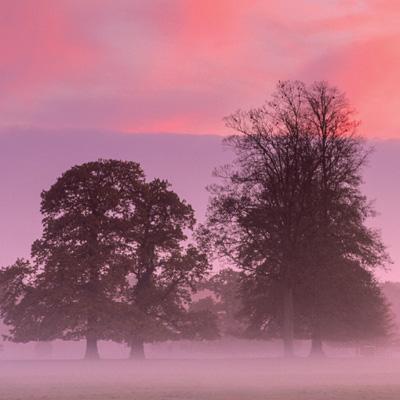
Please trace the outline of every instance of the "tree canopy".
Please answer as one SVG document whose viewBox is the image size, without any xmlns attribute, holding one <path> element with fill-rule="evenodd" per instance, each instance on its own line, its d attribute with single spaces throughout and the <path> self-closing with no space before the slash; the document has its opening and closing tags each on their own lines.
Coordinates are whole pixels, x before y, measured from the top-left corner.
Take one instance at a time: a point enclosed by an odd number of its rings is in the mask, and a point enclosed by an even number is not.
<svg viewBox="0 0 400 400">
<path fill-rule="evenodd" d="M 98 358 L 97 340 L 110 339 L 123 341 L 134 347 L 138 341 L 164 340 L 193 332 L 192 323 L 197 325 L 199 316 L 188 313 L 191 291 L 209 268 L 207 257 L 197 249 L 195 243 L 190 243 L 186 233 L 192 231 L 195 222 L 193 209 L 169 188 L 169 183 L 156 179 L 148 183 L 138 163 L 113 160 L 100 160 L 73 167 L 64 173 L 49 190 L 42 192 L 43 235 L 32 244 L 32 264 L 21 260 L 1 273 L 1 281 L 7 288 L 2 310 L 6 323 L 11 325 L 10 339 L 17 341 L 64 339 L 87 339 L 86 358 Z"/>
<path fill-rule="evenodd" d="M 361 190 L 361 170 L 368 153 L 355 131 L 358 124 L 343 94 L 321 81 L 308 86 L 300 82 L 280 82 L 270 101 L 260 108 L 237 112 L 226 119 L 227 126 L 237 132 L 224 141 L 237 154 L 234 162 L 215 171 L 222 183 L 212 186 L 208 220 L 203 232 L 219 255 L 226 257 L 246 274 L 249 287 L 261 295 L 258 301 L 248 301 L 253 307 L 254 322 L 264 315 L 257 325 L 275 331 L 278 325 L 284 338 L 287 356 L 292 354 L 294 326 L 297 311 L 294 306 L 302 295 L 299 291 L 305 281 L 314 298 L 308 305 L 310 330 L 315 343 L 320 344 L 322 337 L 319 305 L 330 277 L 335 279 L 343 264 L 368 271 L 387 262 L 388 258 L 378 232 L 368 227 L 366 221 L 374 212 Z M 341 295 L 338 288 L 336 296 Z"/>
</svg>

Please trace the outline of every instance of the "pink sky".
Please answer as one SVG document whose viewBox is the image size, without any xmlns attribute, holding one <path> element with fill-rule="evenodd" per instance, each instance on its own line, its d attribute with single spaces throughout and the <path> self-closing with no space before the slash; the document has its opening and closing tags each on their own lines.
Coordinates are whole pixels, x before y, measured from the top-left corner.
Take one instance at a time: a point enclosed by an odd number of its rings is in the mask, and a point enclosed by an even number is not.
<svg viewBox="0 0 400 400">
<path fill-rule="evenodd" d="M 40 235 L 39 195 L 41 190 L 48 188 L 63 171 L 75 164 L 100 157 L 132 159 L 142 162 L 150 175 L 169 179 L 179 193 L 193 203 L 201 219 L 207 203 L 205 187 L 211 180 L 211 169 L 230 158 L 219 146 L 220 137 L 190 136 L 194 134 L 227 134 L 221 119 L 237 109 L 260 105 L 268 96 L 278 80 L 297 79 L 308 81 L 325 79 L 345 91 L 362 120 L 361 131 L 370 138 L 379 138 L 379 149 L 367 174 L 366 194 L 374 200 L 381 215 L 376 219 L 395 262 L 391 273 L 382 277 L 400 281 L 400 247 L 398 241 L 400 192 L 398 185 L 400 177 L 400 1 L 370 0 L 109 0 L 0 0 L 0 202 L 0 265 L 11 263 L 17 256 L 28 256 L 31 242 Z M 165 133 L 182 133 L 178 138 Z M 128 133 L 144 133 L 137 136 Z"/>
<path fill-rule="evenodd" d="M 362 131 L 371 137 L 400 137 L 400 90 L 400 5 L 399 1 L 371 0 L 358 1 L 342 0 L 151 0 L 3 0 L 0 4 L 0 53 L 1 84 L 0 119 L 2 127 L 28 127 L 74 129 L 96 129 L 128 132 L 225 133 L 222 117 L 239 108 L 261 104 L 278 79 L 325 79 L 345 90 L 363 122 Z"/>
</svg>

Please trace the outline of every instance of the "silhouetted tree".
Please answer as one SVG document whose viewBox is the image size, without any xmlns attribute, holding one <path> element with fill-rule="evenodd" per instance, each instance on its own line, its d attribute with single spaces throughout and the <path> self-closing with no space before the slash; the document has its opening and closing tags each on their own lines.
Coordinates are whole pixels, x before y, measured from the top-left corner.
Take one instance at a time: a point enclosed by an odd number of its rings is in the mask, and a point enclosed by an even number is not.
<svg viewBox="0 0 400 400">
<path fill-rule="evenodd" d="M 41 238 L 33 243 L 32 248 L 33 265 L 29 271 L 25 265 L 18 263 L 5 273 L 16 275 L 12 280 L 21 287 L 21 293 L 16 292 L 14 301 L 16 306 L 5 319 L 12 324 L 11 333 L 12 340 L 18 341 L 86 338 L 86 358 L 98 358 L 97 340 L 108 337 L 113 313 L 113 301 L 126 274 L 126 265 L 122 262 L 128 249 L 123 235 L 126 222 L 126 214 L 135 209 L 134 195 L 144 183 L 144 175 L 138 163 L 109 160 L 100 160 L 73 167 L 64 173 L 49 190 L 42 192 L 41 211 L 43 215 L 43 233 Z M 26 281 L 26 272 L 30 277 L 30 285 L 25 287 L 20 283 Z"/>
<path fill-rule="evenodd" d="M 35 275 L 34 270 L 28 260 L 21 259 L 17 259 L 15 263 L 0 270 L 0 316 L 8 328 L 9 332 L 4 338 L 14 340 L 18 342 L 27 342 L 33 340 L 39 340 L 42 336 L 38 329 L 40 324 L 36 322 L 36 311 L 33 312 L 38 297 L 38 293 L 35 289 L 34 282 Z M 41 307 L 44 308 L 42 303 Z"/>
<path fill-rule="evenodd" d="M 312 149 L 311 138 L 304 126 L 305 120 L 300 116 L 304 114 L 303 84 L 278 84 L 278 89 L 272 100 L 266 106 L 246 112 L 239 111 L 226 119 L 227 126 L 238 132 L 224 141 L 236 152 L 235 162 L 216 171 L 216 175 L 223 180 L 222 184 L 211 187 L 212 198 L 210 203 L 207 229 L 219 254 L 226 256 L 250 278 L 257 279 L 262 275 L 275 282 L 279 287 L 282 321 L 282 334 L 284 341 L 286 355 L 291 356 L 293 352 L 293 289 L 299 268 L 298 261 L 298 252 L 302 245 L 301 240 L 310 213 L 307 209 L 310 205 L 310 187 L 316 167 L 316 161 Z"/>
<path fill-rule="evenodd" d="M 307 128 L 313 139 L 313 148 L 319 164 L 312 185 L 313 203 L 312 228 L 307 236 L 305 260 L 307 267 L 307 281 L 314 283 L 308 286 L 308 294 L 312 293 L 314 300 L 310 307 L 312 315 L 311 327 L 312 333 L 312 354 L 322 354 L 322 341 L 328 330 L 323 333 L 322 321 L 327 314 L 326 303 L 327 294 L 335 287 L 331 280 L 342 283 L 336 289 L 336 293 L 344 294 L 346 288 L 345 281 L 340 279 L 344 273 L 349 284 L 348 289 L 352 286 L 354 290 L 353 300 L 359 294 L 358 304 L 368 303 L 366 293 L 370 294 L 371 300 L 384 309 L 379 297 L 374 295 L 374 280 L 370 271 L 389 261 L 378 232 L 368 227 L 366 223 L 368 218 L 374 216 L 374 212 L 360 188 L 362 181 L 361 171 L 367 157 L 368 152 L 359 136 L 354 132 L 359 123 L 352 118 L 353 112 L 349 106 L 344 94 L 322 82 L 316 82 L 305 90 Z M 384 312 L 381 318 L 375 318 L 375 326 L 371 318 L 369 328 L 370 332 L 385 331 Z M 357 291 L 357 285 L 367 287 L 371 290 Z M 353 316 L 355 321 L 361 321 L 356 312 Z M 347 334 L 351 336 L 351 323 Z M 341 321 L 336 321 L 339 327 Z"/>
<path fill-rule="evenodd" d="M 203 337 L 201 326 L 210 326 L 212 317 L 204 313 L 188 312 L 192 296 L 197 284 L 209 269 L 208 260 L 204 253 L 199 252 L 195 245 L 188 243 L 187 233 L 192 230 L 195 222 L 193 209 L 174 192 L 170 188 L 167 182 L 156 179 L 142 186 L 135 211 L 128 218 L 129 222 L 125 234 L 133 250 L 128 258 L 129 274 L 121 301 L 123 302 L 121 309 L 125 323 L 122 331 L 122 340 L 129 344 L 131 351 L 131 358 L 144 358 L 143 342 L 157 341 L 187 337 Z M 203 330 L 206 336 L 211 334 L 211 330 Z"/>
<path fill-rule="evenodd" d="M 302 321 L 308 334 L 307 336 L 312 338 L 312 355 L 322 355 L 322 341 L 349 342 L 380 342 L 389 340 L 393 332 L 392 314 L 389 305 L 371 271 L 364 268 L 355 261 L 344 260 L 333 265 L 326 264 L 320 285 L 323 290 L 318 294 L 318 330 L 320 341 L 315 341 L 315 305 L 310 314 L 310 304 L 314 305 L 316 300 L 313 281 L 304 281 L 302 286 L 298 288 L 298 314 L 303 317 Z"/>
<path fill-rule="evenodd" d="M 393 313 L 394 319 L 394 324 L 395 336 L 397 336 L 397 341 L 399 338 L 400 316 L 400 282 L 394 282 L 386 281 L 380 285 L 383 293 L 386 299 L 390 305 Z"/>
<path fill-rule="evenodd" d="M 239 111 L 226 119 L 227 125 L 238 133 L 224 141 L 237 153 L 235 162 L 216 171 L 216 175 L 222 179 L 222 184 L 212 186 L 208 222 L 203 231 L 219 254 L 227 257 L 245 273 L 248 296 L 257 293 L 260 303 L 250 299 L 244 302 L 252 311 L 254 326 L 272 332 L 281 331 L 284 340 L 285 354 L 289 356 L 293 353 L 293 338 L 295 317 L 293 299 L 303 281 L 310 282 L 315 301 L 307 309 L 314 316 L 307 321 L 312 325 L 313 349 L 320 340 L 318 302 L 323 293 L 323 283 L 329 269 L 334 270 L 334 264 L 342 265 L 344 260 L 356 260 L 359 266 L 366 269 L 381 265 L 387 258 L 378 234 L 365 226 L 365 220 L 373 213 L 360 191 L 360 170 L 367 156 L 362 142 L 354 133 L 357 126 L 344 95 L 324 83 L 316 83 L 308 87 L 300 82 L 280 82 L 271 100 L 265 106 L 245 112 Z"/>
<path fill-rule="evenodd" d="M 219 332 L 223 336 L 243 337 L 245 331 L 247 318 L 243 313 L 241 272 L 229 268 L 224 268 L 211 276 L 200 286 L 202 290 L 207 290 L 208 296 L 198 301 L 195 307 L 210 311 L 217 317 L 218 321 Z"/>
<path fill-rule="evenodd" d="M 102 339 L 113 339 L 129 343 L 132 356 L 144 356 L 142 342 L 182 337 L 208 337 L 212 334 L 213 316 L 203 312 L 190 311 L 189 307 L 196 284 L 209 269 L 208 258 L 189 242 L 187 235 L 193 228 L 195 222 L 193 209 L 170 189 L 168 182 L 156 179 L 147 183 L 138 163 L 109 160 L 100 160 L 73 167 L 64 173 L 50 189 L 42 193 L 43 236 L 32 245 L 32 264 L 21 260 L 2 271 L 0 283 L 6 288 L 1 310 L 7 324 L 11 326 L 9 338 L 15 341 L 45 341 L 55 339 L 86 339 L 86 358 L 98 358 L 97 340 Z"/>
</svg>

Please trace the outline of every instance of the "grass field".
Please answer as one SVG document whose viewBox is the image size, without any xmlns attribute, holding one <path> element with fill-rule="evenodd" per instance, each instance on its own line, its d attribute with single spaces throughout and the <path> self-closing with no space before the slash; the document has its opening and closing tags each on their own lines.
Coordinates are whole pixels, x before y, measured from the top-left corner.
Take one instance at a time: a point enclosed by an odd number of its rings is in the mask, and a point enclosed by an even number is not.
<svg viewBox="0 0 400 400">
<path fill-rule="evenodd" d="M 364 359 L 330 359 L 319 361 L 304 359 L 298 359 L 290 362 L 278 359 L 228 360 L 173 360 L 150 360 L 142 362 L 116 361 L 101 361 L 96 363 L 81 361 L 0 361 L 0 400 L 45 400 L 49 399 L 60 400 L 72 399 L 81 400 L 176 400 L 256 400 L 260 399 L 277 400 L 323 400 L 328 399 L 371 400 L 400 399 L 400 359 L 390 359 L 366 358 Z"/>
</svg>

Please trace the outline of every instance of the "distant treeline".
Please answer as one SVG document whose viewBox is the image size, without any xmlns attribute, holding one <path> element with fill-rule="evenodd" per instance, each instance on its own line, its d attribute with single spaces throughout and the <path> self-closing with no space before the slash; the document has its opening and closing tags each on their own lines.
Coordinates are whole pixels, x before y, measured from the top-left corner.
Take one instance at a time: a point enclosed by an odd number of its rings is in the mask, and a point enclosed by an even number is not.
<svg viewBox="0 0 400 400">
<path fill-rule="evenodd" d="M 41 195 L 43 235 L 32 244 L 30 260 L 20 259 L 0 271 L 0 315 L 9 329 L 6 339 L 18 342 L 86 339 L 86 358 L 99 358 L 97 340 L 110 340 L 130 345 L 132 358 L 144 358 L 144 342 L 186 339 L 215 339 L 223 335 L 252 338 L 283 338 L 286 357 L 292 356 L 294 338 L 308 338 L 312 341 L 311 355 L 323 355 L 323 341 L 382 343 L 391 339 L 393 323 L 390 309 L 374 276 L 374 270 L 391 262 L 378 232 L 365 223 L 375 212 L 361 190 L 361 172 L 370 151 L 356 132 L 358 124 L 344 94 L 322 81 L 309 85 L 289 81 L 278 83 L 275 93 L 259 108 L 237 112 L 226 118 L 226 124 L 234 133 L 224 141 L 235 153 L 234 162 L 214 170 L 220 182 L 209 187 L 210 197 L 206 222 L 197 226 L 192 207 L 175 193 L 167 181 L 158 179 L 148 181 L 140 165 L 132 161 L 100 160 L 72 167 Z M 218 265 L 219 270 L 213 272 L 212 265 Z"/>
</svg>

